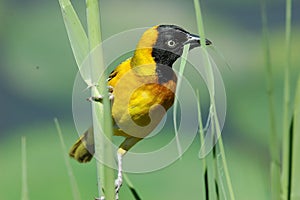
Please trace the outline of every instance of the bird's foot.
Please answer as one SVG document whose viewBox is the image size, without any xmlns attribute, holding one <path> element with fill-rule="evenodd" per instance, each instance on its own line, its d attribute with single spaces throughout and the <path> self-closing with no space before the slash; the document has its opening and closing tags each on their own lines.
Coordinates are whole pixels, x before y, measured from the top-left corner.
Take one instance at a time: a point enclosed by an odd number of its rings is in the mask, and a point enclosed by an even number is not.
<svg viewBox="0 0 300 200">
<path fill-rule="evenodd" d="M 95 96 L 87 98 L 87 101 L 94 102 L 92 101 L 98 102 L 102 102 L 103 98 L 103 96 L 101 95 L 97 96 L 98 97 Z"/>
<path fill-rule="evenodd" d="M 116 200 L 118 200 L 118 197 L 119 191 L 121 187 L 123 182 L 122 177 L 123 176 L 118 176 L 118 177 L 115 181 L 115 192 Z"/>
<path fill-rule="evenodd" d="M 87 98 L 88 101 L 93 102 L 93 101 L 102 103 L 103 99 L 103 96 L 100 94 L 99 96 L 95 96 Z M 113 87 L 111 86 L 107 86 L 109 100 L 112 102 L 114 99 L 113 91 Z M 98 86 L 97 84 L 96 88 Z"/>
<path fill-rule="evenodd" d="M 114 88 L 113 87 L 109 85 L 108 87 L 107 85 L 108 92 L 111 93 L 112 93 Z"/>
<path fill-rule="evenodd" d="M 97 102 L 103 103 L 102 102 L 103 100 L 103 96 L 101 95 L 97 96 L 94 96 L 87 98 L 87 101 L 94 102 L 92 101 Z M 114 100 L 114 95 L 111 93 L 107 94 L 109 95 L 109 100 L 112 101 Z"/>
<path fill-rule="evenodd" d="M 115 199 L 118 200 L 119 200 L 119 191 L 121 187 L 123 182 L 122 178 L 123 177 L 118 175 L 118 177 L 115 181 Z M 94 199 L 96 200 L 105 200 L 105 198 L 106 197 L 102 196 L 100 198 L 98 197 Z"/>
<path fill-rule="evenodd" d="M 115 199 L 118 200 L 119 200 L 119 192 L 123 182 L 122 169 L 122 157 L 126 152 L 126 151 L 120 148 L 118 151 L 117 155 L 118 165 L 118 172 L 117 179 L 115 181 Z M 101 197 L 99 198 L 95 198 L 95 200 L 105 200 L 105 197 Z"/>
</svg>

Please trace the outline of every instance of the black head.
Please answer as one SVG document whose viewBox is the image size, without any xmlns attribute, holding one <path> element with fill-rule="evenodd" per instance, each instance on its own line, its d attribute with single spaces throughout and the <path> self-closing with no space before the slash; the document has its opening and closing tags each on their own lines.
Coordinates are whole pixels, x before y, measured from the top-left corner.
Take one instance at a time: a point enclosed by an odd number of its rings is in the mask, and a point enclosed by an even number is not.
<svg viewBox="0 0 300 200">
<path fill-rule="evenodd" d="M 192 34 L 183 29 L 182 28 L 175 25 L 159 25 L 158 27 L 157 25 L 158 36 L 156 41 L 153 47 L 152 53 L 152 57 L 153 57 L 156 63 L 169 66 L 172 67 L 173 63 L 182 55 L 184 45 L 188 44 L 189 42 L 190 46 L 190 50 L 196 47 L 200 47 L 200 40 L 199 36 L 195 35 Z M 211 43 L 210 41 L 206 39 L 206 45 L 210 45 Z"/>
</svg>

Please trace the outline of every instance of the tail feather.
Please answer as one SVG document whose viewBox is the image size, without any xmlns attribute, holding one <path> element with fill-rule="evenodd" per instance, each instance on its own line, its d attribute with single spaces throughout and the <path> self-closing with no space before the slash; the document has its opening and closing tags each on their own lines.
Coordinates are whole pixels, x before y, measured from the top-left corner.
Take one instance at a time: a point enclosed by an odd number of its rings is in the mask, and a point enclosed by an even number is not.
<svg viewBox="0 0 300 200">
<path fill-rule="evenodd" d="M 90 161 L 93 157 L 94 151 L 94 143 L 93 128 L 89 128 L 76 142 L 71 148 L 69 153 L 70 157 L 74 158 L 76 160 L 81 163 L 85 163 Z"/>
</svg>

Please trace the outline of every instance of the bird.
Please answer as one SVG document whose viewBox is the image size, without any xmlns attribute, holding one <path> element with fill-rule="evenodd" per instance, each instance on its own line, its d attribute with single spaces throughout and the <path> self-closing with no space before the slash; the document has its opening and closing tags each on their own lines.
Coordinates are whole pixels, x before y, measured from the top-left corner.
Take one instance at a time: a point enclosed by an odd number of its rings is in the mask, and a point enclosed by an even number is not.
<svg viewBox="0 0 300 200">
<path fill-rule="evenodd" d="M 182 55 L 184 46 L 189 44 L 189 50 L 196 48 L 201 46 L 200 37 L 187 31 L 179 26 L 171 24 L 160 24 L 147 29 L 140 38 L 132 57 L 129 58 L 118 65 L 110 74 L 107 80 L 107 84 L 109 89 L 112 117 L 114 124 L 113 134 L 117 136 L 121 136 L 125 137 L 124 141 L 120 144 L 117 153 L 118 163 L 120 163 L 123 156 L 137 143 L 147 136 L 155 129 L 174 102 L 177 80 L 176 75 L 172 68 L 173 64 Z M 81 163 L 89 162 L 92 158 L 94 153 L 94 145 L 93 128 L 89 128 L 77 141 L 70 149 L 69 155 Z M 118 177 L 116 180 L 116 195 L 122 184 L 122 166 L 119 164 Z M 102 103 L 103 96 L 91 97 L 89 100 Z M 212 45 L 211 40 L 205 39 L 205 45 Z"/>
</svg>

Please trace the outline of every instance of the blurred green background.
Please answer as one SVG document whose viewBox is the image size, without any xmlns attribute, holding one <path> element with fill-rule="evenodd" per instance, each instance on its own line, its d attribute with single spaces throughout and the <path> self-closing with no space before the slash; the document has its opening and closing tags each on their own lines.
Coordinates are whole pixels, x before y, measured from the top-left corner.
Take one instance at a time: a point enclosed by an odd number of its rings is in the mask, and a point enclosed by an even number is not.
<svg viewBox="0 0 300 200">
<path fill-rule="evenodd" d="M 66 142 L 69 147 L 76 140 L 77 136 L 72 116 L 72 89 L 77 70 L 65 29 L 59 6 L 57 1 L 35 0 L 0 0 L 0 7 L 0 157 L 0 200 L 21 199 L 21 136 L 26 136 L 28 156 L 28 183 L 30 199 L 72 199 L 71 189 L 57 133 L 53 121 L 54 116 L 59 119 Z M 260 1 L 247 0 L 241 1 L 236 0 L 220 1 L 202 1 L 206 35 L 223 54 L 231 66 L 231 71 L 220 65 L 227 93 L 227 116 L 223 135 L 228 163 L 236 198 L 240 200 L 255 199 L 268 199 L 270 186 L 268 144 L 269 126 L 265 71 L 262 46 Z M 193 33 L 197 32 L 193 1 L 167 0 L 137 1 L 133 0 L 121 1 L 100 0 L 102 22 L 103 40 L 122 31 L 164 23 L 180 25 Z M 196 199 L 202 191 L 199 186 L 201 161 L 197 156 L 200 145 L 196 140 L 182 158 L 170 166 L 161 170 L 145 174 L 131 174 L 131 179 L 144 199 Z M 284 45 L 285 0 L 273 0 L 268 2 L 267 8 L 270 32 L 271 52 L 274 76 L 277 129 L 281 131 L 282 95 L 284 57 L 282 53 Z M 85 165 L 81 165 L 72 160 L 71 162 L 79 187 L 82 199 L 92 199 L 97 195 L 95 162 Z M 300 13 L 296 11 L 300 3 L 295 1 L 293 6 L 292 33 L 292 97 L 296 80 L 299 74 Z M 85 22 L 85 1 L 73 0 L 74 5 L 82 21 Z M 132 199 L 128 189 L 123 186 L 120 196 L 124 199 Z M 163 142 L 164 136 L 160 136 Z M 143 144 L 136 148 L 142 148 Z"/>
</svg>

